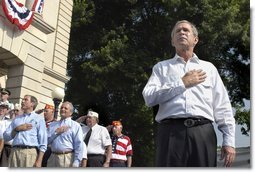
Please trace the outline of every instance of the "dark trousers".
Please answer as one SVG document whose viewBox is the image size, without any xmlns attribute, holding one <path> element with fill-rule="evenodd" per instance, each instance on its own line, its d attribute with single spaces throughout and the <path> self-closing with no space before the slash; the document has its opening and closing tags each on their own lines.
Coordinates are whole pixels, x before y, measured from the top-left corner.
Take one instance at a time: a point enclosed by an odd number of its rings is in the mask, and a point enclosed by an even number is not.
<svg viewBox="0 0 255 172">
<path fill-rule="evenodd" d="M 127 167 L 127 165 L 126 161 L 115 161 L 111 160 L 110 163 L 110 167 Z"/>
<path fill-rule="evenodd" d="M 88 154 L 87 157 L 88 158 L 87 161 L 87 167 L 103 167 L 104 161 L 105 163 L 105 158 L 107 158 L 103 155 L 97 154 Z"/>
<path fill-rule="evenodd" d="M 1 154 L 0 163 L 0 167 L 8 167 L 8 162 L 11 151 L 11 145 L 4 144 L 4 146 Z"/>
<path fill-rule="evenodd" d="M 50 147 L 48 147 L 44 154 L 42 162 L 42 167 L 47 167 L 47 162 L 52 152 Z"/>
<path fill-rule="evenodd" d="M 212 124 L 208 123 L 203 125 L 194 126 L 189 128 L 184 125 L 182 121 L 170 122 L 165 122 L 158 124 L 157 138 L 156 145 L 156 166 L 159 167 L 216 167 L 217 163 L 217 140 L 215 132 Z"/>
</svg>

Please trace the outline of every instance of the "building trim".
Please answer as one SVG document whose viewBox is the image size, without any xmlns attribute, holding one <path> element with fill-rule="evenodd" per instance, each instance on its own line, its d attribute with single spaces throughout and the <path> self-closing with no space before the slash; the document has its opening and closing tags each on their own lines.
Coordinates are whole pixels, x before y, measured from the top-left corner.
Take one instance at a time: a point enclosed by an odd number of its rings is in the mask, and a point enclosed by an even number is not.
<svg viewBox="0 0 255 172">
<path fill-rule="evenodd" d="M 70 77 L 63 75 L 57 72 L 50 68 L 45 66 L 44 69 L 44 73 L 56 79 L 65 83 L 67 83 L 70 79 Z"/>
</svg>

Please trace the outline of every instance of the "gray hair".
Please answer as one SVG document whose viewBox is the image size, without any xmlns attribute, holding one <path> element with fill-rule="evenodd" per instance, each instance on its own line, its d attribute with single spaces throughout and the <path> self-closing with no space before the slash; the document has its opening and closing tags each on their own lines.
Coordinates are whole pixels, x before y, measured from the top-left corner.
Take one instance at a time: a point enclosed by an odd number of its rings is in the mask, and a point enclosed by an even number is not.
<svg viewBox="0 0 255 172">
<path fill-rule="evenodd" d="M 65 104 L 69 104 L 70 108 L 70 110 L 73 114 L 74 110 L 74 107 L 72 103 L 68 101 L 65 101 L 61 104 L 67 103 Z"/>
</svg>

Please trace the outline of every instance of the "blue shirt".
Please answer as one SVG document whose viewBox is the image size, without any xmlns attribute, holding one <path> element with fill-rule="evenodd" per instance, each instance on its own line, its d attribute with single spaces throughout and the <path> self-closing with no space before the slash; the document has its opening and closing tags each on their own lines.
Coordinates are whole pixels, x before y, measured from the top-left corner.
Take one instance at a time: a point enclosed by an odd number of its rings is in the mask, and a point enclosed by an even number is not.
<svg viewBox="0 0 255 172">
<path fill-rule="evenodd" d="M 9 126 L 6 130 L 3 135 L 5 141 L 9 141 L 13 139 L 13 141 L 12 146 L 18 145 L 31 146 L 37 146 L 40 151 L 45 152 L 47 148 L 47 132 L 44 118 L 33 111 L 29 114 L 25 114 L 21 115 L 15 117 Z M 11 132 L 17 127 L 25 123 L 29 123 L 32 124 L 32 129 L 24 131 L 20 131 L 16 133 L 17 134 L 13 138 Z"/>
<path fill-rule="evenodd" d="M 74 121 L 70 117 L 63 120 L 51 122 L 48 129 L 48 143 L 51 144 L 51 148 L 52 152 L 63 152 L 73 150 L 75 155 L 73 164 L 77 166 L 78 165 L 79 165 L 83 157 L 83 151 L 84 147 L 83 142 L 83 136 L 82 129 L 79 123 L 78 123 Z M 56 135 L 55 130 L 61 126 L 69 126 L 69 129 L 65 132 L 59 135 Z"/>
</svg>

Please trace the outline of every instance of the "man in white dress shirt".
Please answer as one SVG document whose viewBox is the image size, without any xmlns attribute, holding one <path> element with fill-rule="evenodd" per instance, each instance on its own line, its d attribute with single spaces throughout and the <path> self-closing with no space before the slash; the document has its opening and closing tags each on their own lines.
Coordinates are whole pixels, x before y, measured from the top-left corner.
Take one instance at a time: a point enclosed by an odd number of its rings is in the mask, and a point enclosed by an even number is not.
<svg viewBox="0 0 255 172">
<path fill-rule="evenodd" d="M 217 139 L 212 123 L 215 121 L 223 135 L 223 140 L 221 154 L 221 158 L 224 159 L 224 166 L 230 167 L 235 157 L 235 121 L 227 91 L 226 90 L 215 66 L 211 63 L 199 59 L 193 51 L 195 46 L 198 42 L 198 33 L 196 27 L 191 23 L 185 20 L 177 22 L 173 29 L 171 34 L 172 44 L 175 48 L 177 54 L 171 59 L 165 60 L 156 64 L 153 68 L 152 73 L 143 91 L 143 95 L 146 105 L 150 107 L 160 105 L 155 119 L 158 122 L 156 160 L 156 166 L 168 167 L 208 167 L 217 165 Z"/>
<path fill-rule="evenodd" d="M 90 167 L 109 167 L 111 157 L 112 153 L 112 144 L 110 136 L 108 131 L 105 127 L 98 125 L 98 117 L 99 117 L 98 113 L 97 113 L 93 111 L 88 111 L 88 113 L 85 119 L 86 121 L 86 125 L 81 127 L 83 131 L 84 137 L 84 142 L 85 142 L 87 146 L 87 166 Z M 86 135 L 88 138 L 87 134 L 91 129 L 91 134 L 89 138 L 86 143 Z"/>
</svg>

